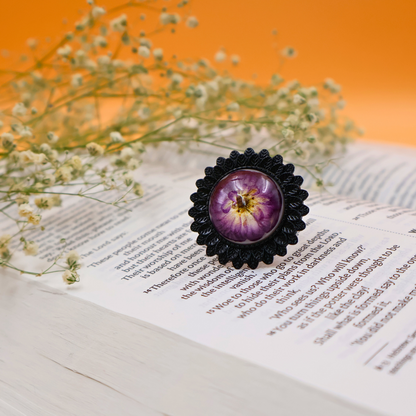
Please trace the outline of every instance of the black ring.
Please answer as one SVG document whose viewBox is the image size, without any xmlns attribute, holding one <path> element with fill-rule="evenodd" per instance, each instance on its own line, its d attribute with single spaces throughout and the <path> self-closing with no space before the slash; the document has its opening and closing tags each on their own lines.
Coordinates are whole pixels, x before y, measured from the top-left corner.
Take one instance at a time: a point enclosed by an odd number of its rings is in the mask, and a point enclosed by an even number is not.
<svg viewBox="0 0 416 416">
<path fill-rule="evenodd" d="M 194 220 L 190 227 L 192 231 L 198 232 L 197 244 L 207 246 L 206 252 L 207 256 L 218 255 L 219 262 L 224 265 L 230 260 L 236 269 L 240 268 L 246 263 L 251 269 L 255 269 L 261 261 L 267 264 L 271 264 L 275 255 L 283 256 L 287 255 L 287 245 L 293 245 L 298 243 L 297 232 L 305 229 L 306 225 L 301 218 L 309 213 L 309 208 L 302 203 L 308 198 L 308 192 L 300 188 L 304 178 L 293 174 L 295 168 L 293 164 L 283 164 L 283 156 L 277 155 L 272 158 L 266 148 L 257 153 L 249 147 L 242 155 L 237 151 L 231 151 L 229 158 L 219 157 L 216 162 L 216 166 L 205 168 L 205 177 L 196 181 L 197 192 L 192 194 L 190 198 L 194 205 L 188 212 Z M 257 170 L 267 175 L 277 184 L 283 194 L 283 213 L 276 229 L 264 240 L 248 244 L 240 244 L 224 238 L 217 230 L 211 220 L 209 213 L 209 205 L 211 194 L 218 183 L 229 174 L 242 169 Z"/>
</svg>

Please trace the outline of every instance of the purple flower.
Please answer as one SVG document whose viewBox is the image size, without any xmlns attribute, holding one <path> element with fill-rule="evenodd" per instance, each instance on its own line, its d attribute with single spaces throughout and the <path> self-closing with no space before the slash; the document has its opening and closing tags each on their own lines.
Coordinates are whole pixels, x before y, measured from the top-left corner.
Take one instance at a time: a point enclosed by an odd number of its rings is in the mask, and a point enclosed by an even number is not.
<svg viewBox="0 0 416 416">
<path fill-rule="evenodd" d="M 262 240 L 270 235 L 277 227 L 283 211 L 283 199 L 281 190 L 275 182 L 268 176 L 258 171 L 249 169 L 242 169 L 227 176 L 218 183 L 213 192 L 210 199 L 209 212 L 212 223 L 222 236 L 231 241 L 244 244 L 248 244 Z"/>
</svg>

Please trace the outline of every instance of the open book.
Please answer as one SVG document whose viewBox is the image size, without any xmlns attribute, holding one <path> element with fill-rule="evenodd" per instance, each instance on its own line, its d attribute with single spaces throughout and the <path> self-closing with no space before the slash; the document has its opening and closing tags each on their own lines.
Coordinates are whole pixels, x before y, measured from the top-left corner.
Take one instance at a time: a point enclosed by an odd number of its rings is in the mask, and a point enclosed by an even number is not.
<svg viewBox="0 0 416 416">
<path fill-rule="evenodd" d="M 59 238 L 66 236 L 69 249 L 77 249 L 84 265 L 81 283 L 67 289 L 70 294 L 114 311 L 155 325 L 203 345 L 242 359 L 379 414 L 414 415 L 413 396 L 416 383 L 416 367 L 412 360 L 416 353 L 416 191 L 416 150 L 362 143 L 352 145 L 347 155 L 328 168 L 324 175 L 325 181 L 334 183 L 329 192 L 311 192 L 306 202 L 311 212 L 305 219 L 307 226 L 299 235 L 299 244 L 289 247 L 285 258 L 276 257 L 272 266 L 262 264 L 255 270 L 244 268 L 238 270 L 219 264 L 216 259 L 207 257 L 204 248 L 196 244 L 196 234 L 190 231 L 189 196 L 195 189 L 195 180 L 202 176 L 203 170 L 177 169 L 161 165 L 146 166 L 139 174 L 146 192 L 144 198 L 131 204 L 132 214 L 86 200 L 66 201 L 66 209 L 48 213 L 45 230 L 30 237 L 41 244 L 39 258 L 34 260 L 32 266 L 41 268 L 42 261 L 51 260 L 57 254 Z M 35 279 L 55 288 L 62 289 L 61 279 L 52 275 Z"/>
</svg>

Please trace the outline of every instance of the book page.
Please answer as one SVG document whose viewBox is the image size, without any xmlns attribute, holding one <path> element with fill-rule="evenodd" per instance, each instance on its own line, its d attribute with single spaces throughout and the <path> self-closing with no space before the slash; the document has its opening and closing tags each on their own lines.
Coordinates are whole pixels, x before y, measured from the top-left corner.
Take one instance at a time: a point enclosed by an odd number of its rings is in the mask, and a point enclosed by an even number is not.
<svg viewBox="0 0 416 416">
<path fill-rule="evenodd" d="M 41 245 L 39 258 L 30 262 L 31 269 L 54 257 L 59 251 L 59 239 L 66 235 L 69 249 L 75 249 L 81 254 L 83 265 L 81 282 L 65 289 L 72 295 L 126 315 L 146 321 L 205 345 L 261 365 L 338 396 L 383 413 L 398 415 L 413 415 L 413 392 L 416 379 L 414 357 L 416 350 L 416 211 L 327 194 L 312 194 L 306 202 L 312 211 L 306 218 L 307 228 L 299 234 L 299 244 L 289 247 L 287 257 L 276 257 L 272 265 L 261 264 L 257 270 L 245 268 L 239 270 L 219 264 L 216 259 L 205 255 L 205 249 L 195 243 L 197 234 L 190 232 L 189 195 L 196 189 L 194 184 L 199 175 L 192 172 L 174 172 L 149 166 L 139 172 L 147 195 L 130 206 L 131 213 L 83 199 L 72 201 L 64 200 L 65 210 L 52 210 L 45 215 L 45 231 L 39 231 L 31 237 Z M 63 285 L 58 276 L 48 275 L 34 278 L 62 290 Z M 29 267 L 28 256 L 20 260 Z"/>
<path fill-rule="evenodd" d="M 349 147 L 346 155 L 335 159 L 333 163 L 324 170 L 323 178 L 325 183 L 334 185 L 327 188 L 331 193 L 361 199 L 409 208 L 416 208 L 416 189 L 414 185 L 416 181 L 416 148 L 410 148 L 367 142 L 356 142 Z M 306 184 L 312 185 L 313 180 L 309 179 Z"/>
</svg>

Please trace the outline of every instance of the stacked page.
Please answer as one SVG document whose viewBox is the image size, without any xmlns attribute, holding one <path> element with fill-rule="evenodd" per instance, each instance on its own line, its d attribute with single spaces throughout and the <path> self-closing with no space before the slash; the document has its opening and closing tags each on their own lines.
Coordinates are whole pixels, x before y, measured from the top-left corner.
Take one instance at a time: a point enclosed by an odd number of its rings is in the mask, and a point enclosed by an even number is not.
<svg viewBox="0 0 416 416">
<path fill-rule="evenodd" d="M 195 180 L 202 176 L 202 171 L 174 170 L 161 166 L 146 166 L 139 173 L 146 192 L 145 197 L 130 206 L 131 214 L 86 200 L 65 201 L 65 209 L 49 213 L 45 222 L 46 230 L 30 237 L 41 244 L 39 259 L 31 260 L 30 268 L 39 267 L 58 253 L 58 241 L 65 235 L 69 249 L 75 249 L 82 255 L 82 282 L 67 289 L 71 294 L 117 312 L 149 322 L 205 345 L 258 364 L 383 414 L 413 415 L 412 398 L 416 375 L 413 359 L 416 353 L 416 176 L 416 151 L 360 143 L 352 146 L 347 156 L 328 168 L 324 176 L 326 181 L 334 183 L 329 192 L 312 193 L 305 203 L 312 209 L 306 219 L 307 228 L 299 234 L 299 244 L 289 247 L 285 258 L 276 257 L 272 265 L 261 264 L 257 270 L 245 268 L 237 270 L 205 255 L 205 249 L 195 244 L 196 236 L 189 228 L 191 221 L 187 213 L 191 205 L 189 195 L 195 191 Z M 36 278 L 52 287 L 63 288 L 57 276 Z"/>
</svg>

